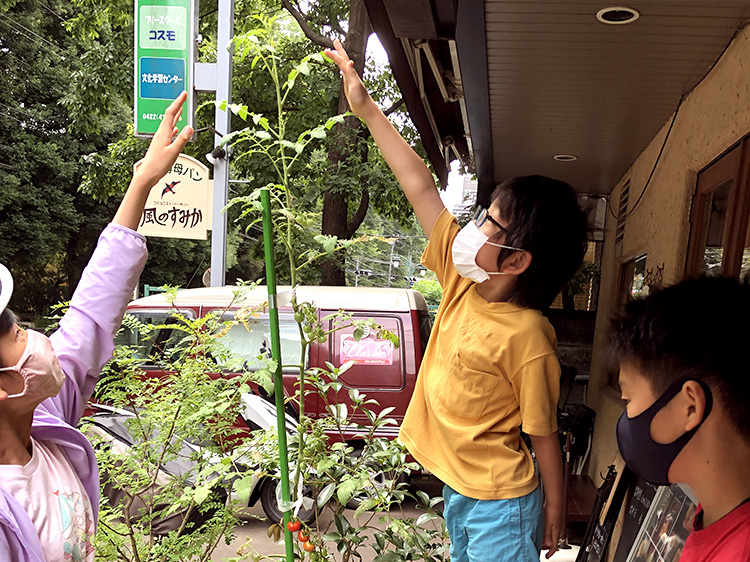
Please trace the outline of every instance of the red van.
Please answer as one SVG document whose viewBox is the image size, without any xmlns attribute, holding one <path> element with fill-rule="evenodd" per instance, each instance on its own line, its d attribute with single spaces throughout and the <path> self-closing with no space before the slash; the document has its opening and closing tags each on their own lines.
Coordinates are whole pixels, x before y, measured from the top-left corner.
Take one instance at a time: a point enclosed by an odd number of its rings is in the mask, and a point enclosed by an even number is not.
<svg viewBox="0 0 750 562">
<path fill-rule="evenodd" d="M 350 360 L 354 363 L 338 380 L 345 385 L 338 395 L 338 402 L 351 406 L 347 389 L 355 389 L 378 402 L 381 408 L 393 407 L 390 417 L 401 423 L 413 391 L 417 375 L 431 329 L 431 320 L 426 302 L 418 291 L 398 288 L 345 287 L 296 287 L 296 301 L 314 303 L 319 321 L 341 309 L 357 318 L 370 319 L 398 336 L 400 344 L 397 348 L 388 340 L 379 340 L 371 333 L 357 341 L 352 337 L 353 328 L 345 328 L 330 334 L 325 342 L 312 345 L 306 358 L 307 367 L 326 367 L 326 361 L 338 366 Z M 160 294 L 138 299 L 131 302 L 126 311 L 143 322 L 156 325 L 169 324 L 176 310 L 193 319 L 213 312 L 228 320 L 241 308 L 262 306 L 268 300 L 267 287 L 261 286 L 243 291 L 241 302 L 234 302 L 238 286 L 179 290 L 173 304 Z M 270 350 L 270 330 L 267 310 L 263 309 L 258 315 L 248 318 L 249 331 L 244 325 L 233 326 L 223 338 L 230 351 L 244 359 L 251 368 L 258 363 L 258 356 Z M 301 345 L 298 327 L 290 304 L 291 288 L 279 286 L 278 292 L 282 365 L 298 365 L 301 357 Z M 178 330 L 163 329 L 147 340 L 139 341 L 137 332 L 125 333 L 118 342 L 137 346 L 139 355 L 146 361 L 155 353 L 164 353 L 184 335 Z M 324 402 L 315 395 L 309 395 L 305 401 L 306 414 L 312 417 L 325 417 Z M 298 373 L 297 367 L 283 367 L 285 392 L 293 396 Z M 398 432 L 398 426 L 386 426 L 377 436 L 395 438 Z M 146 362 L 142 369 L 157 376 L 160 371 L 155 364 Z M 362 415 L 351 420 L 356 424 L 367 425 L 367 418 Z M 357 431 L 353 428 L 346 436 L 347 441 L 356 439 Z M 333 320 L 325 320 L 325 329 L 331 329 Z"/>
</svg>

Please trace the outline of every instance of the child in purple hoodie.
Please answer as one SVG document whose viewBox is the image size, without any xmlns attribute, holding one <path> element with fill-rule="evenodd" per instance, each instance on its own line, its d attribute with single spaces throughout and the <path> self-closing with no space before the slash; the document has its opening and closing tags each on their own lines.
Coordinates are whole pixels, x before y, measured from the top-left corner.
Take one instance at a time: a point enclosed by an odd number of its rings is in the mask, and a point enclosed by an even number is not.
<svg viewBox="0 0 750 562">
<path fill-rule="evenodd" d="M 104 365 L 111 357 L 114 347 L 113 340 L 147 257 L 145 238 L 136 232 L 150 189 L 168 172 L 193 132 L 188 126 L 173 140 L 178 131 L 175 127 L 187 95 L 183 92 L 168 108 L 141 165 L 136 172 L 113 220 L 104 230 L 57 331 L 49 339 L 37 332 L 21 329 L 7 306 L 14 285 L 9 271 L 0 263 L 0 560 L 17 562 L 92 561 L 99 503 L 99 477 L 93 448 L 81 432 L 75 429 Z"/>
</svg>

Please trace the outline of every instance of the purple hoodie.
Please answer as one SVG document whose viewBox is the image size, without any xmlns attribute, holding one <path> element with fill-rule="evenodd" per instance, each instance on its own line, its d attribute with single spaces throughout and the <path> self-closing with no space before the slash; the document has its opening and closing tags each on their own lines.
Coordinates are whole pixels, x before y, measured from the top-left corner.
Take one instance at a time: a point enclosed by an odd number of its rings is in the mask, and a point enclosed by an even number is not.
<svg viewBox="0 0 750 562">
<path fill-rule="evenodd" d="M 60 322 L 60 327 L 50 338 L 66 378 L 60 394 L 41 403 L 34 412 L 31 434 L 36 440 L 55 443 L 64 450 L 88 495 L 96 521 L 99 507 L 99 477 L 94 450 L 84 435 L 75 428 L 92 393 L 102 368 L 111 357 L 114 349 L 114 336 L 120 326 L 124 312 L 133 292 L 147 257 L 146 242 L 143 236 L 123 226 L 110 224 L 103 231 L 90 261 L 83 274 L 71 301 L 70 308 Z M 0 481 L 0 560 L 16 562 L 45 562 L 41 544 L 31 519 L 18 502 L 4 490 Z"/>
</svg>

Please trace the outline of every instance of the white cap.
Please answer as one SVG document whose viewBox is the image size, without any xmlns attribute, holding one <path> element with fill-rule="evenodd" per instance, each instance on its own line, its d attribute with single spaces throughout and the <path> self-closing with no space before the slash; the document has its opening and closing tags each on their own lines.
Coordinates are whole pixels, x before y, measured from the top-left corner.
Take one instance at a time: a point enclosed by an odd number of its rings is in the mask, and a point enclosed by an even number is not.
<svg viewBox="0 0 750 562">
<path fill-rule="evenodd" d="M 4 311 L 10 300 L 13 290 L 13 279 L 9 270 L 2 264 L 0 264 L 0 314 Z"/>
</svg>

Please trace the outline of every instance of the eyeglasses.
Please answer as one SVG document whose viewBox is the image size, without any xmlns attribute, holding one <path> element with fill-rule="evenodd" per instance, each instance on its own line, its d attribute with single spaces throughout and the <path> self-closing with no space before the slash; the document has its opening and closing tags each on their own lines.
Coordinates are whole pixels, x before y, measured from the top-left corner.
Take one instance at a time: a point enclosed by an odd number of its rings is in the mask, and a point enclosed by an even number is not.
<svg viewBox="0 0 750 562">
<path fill-rule="evenodd" d="M 507 238 L 508 233 L 507 229 L 497 222 L 489 213 L 488 209 L 479 207 L 475 212 L 472 218 L 477 227 L 481 227 L 485 222 L 489 221 L 499 229 Z M 523 248 L 490 242 L 488 240 L 488 244 L 498 247 L 511 250 L 525 252 Z"/>
<path fill-rule="evenodd" d="M 481 227 L 485 222 L 489 221 L 507 235 L 507 229 L 497 222 L 489 213 L 487 208 L 478 207 L 472 218 L 475 223 L 477 227 Z"/>
</svg>

